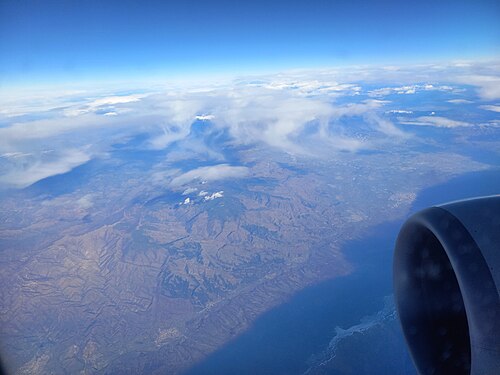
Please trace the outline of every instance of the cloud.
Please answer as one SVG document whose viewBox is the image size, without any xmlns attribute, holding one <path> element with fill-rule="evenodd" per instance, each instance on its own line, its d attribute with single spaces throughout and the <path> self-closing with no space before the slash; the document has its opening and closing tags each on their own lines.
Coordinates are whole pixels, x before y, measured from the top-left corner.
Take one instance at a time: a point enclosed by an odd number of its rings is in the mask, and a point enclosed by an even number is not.
<svg viewBox="0 0 500 375">
<path fill-rule="evenodd" d="M 10 152 L 0 155 L 0 158 L 13 159 L 26 157 L 31 155 L 30 153 L 16 152 Z"/>
<path fill-rule="evenodd" d="M 196 118 L 194 119 L 201 121 L 209 121 L 214 119 L 216 117 L 212 115 L 198 115 L 194 117 Z"/>
<path fill-rule="evenodd" d="M 376 123 L 379 130 L 383 133 L 389 136 L 392 136 L 404 138 L 409 137 L 409 134 L 408 134 L 400 129 L 396 126 L 390 121 L 388 120 L 375 115 L 372 115 L 370 120 Z"/>
<path fill-rule="evenodd" d="M 469 85 L 476 86 L 476 90 L 480 98 L 484 100 L 495 100 L 500 99 L 500 76 L 496 75 L 467 75 L 463 76 L 458 76 L 455 81 Z"/>
<path fill-rule="evenodd" d="M 434 116 L 422 116 L 410 121 L 400 121 L 401 124 L 409 125 L 426 126 L 431 126 L 447 128 L 454 128 L 458 127 L 471 126 L 472 124 L 466 122 L 455 120 L 449 119 L 444 117 Z"/>
<path fill-rule="evenodd" d="M 473 103 L 472 101 L 464 99 L 453 99 L 446 101 L 453 104 L 468 104 Z"/>
<path fill-rule="evenodd" d="M 90 160 L 90 155 L 81 150 L 67 150 L 55 160 L 45 161 L 38 160 L 34 163 L 25 168 L 21 168 L 8 172 L 0 177 L 0 184 L 2 184 L 9 187 L 22 188 L 26 187 L 42 179 L 67 172 L 80 165 Z"/>
<path fill-rule="evenodd" d="M 219 102 L 205 93 L 189 93 L 188 90 L 182 90 L 178 93 L 163 94 L 152 96 L 147 106 L 153 106 L 158 116 L 161 116 L 160 123 L 156 125 L 161 129 L 161 134 L 153 134 L 149 144 L 152 149 L 164 149 L 174 142 L 184 139 L 189 135 L 191 126 L 198 113 L 203 113 L 204 107 L 214 105 Z"/>
<path fill-rule="evenodd" d="M 368 92 L 368 95 L 372 97 L 381 97 L 393 94 L 406 95 L 414 94 L 421 91 L 441 91 L 456 92 L 461 89 L 445 85 L 440 85 L 436 86 L 432 84 L 417 84 L 415 85 L 409 85 L 394 87 L 386 87 L 372 90 Z"/>
<path fill-rule="evenodd" d="M 81 209 L 88 209 L 92 207 L 93 207 L 94 203 L 93 199 L 95 195 L 91 194 L 86 194 L 80 198 L 75 202 L 77 206 Z"/>
<path fill-rule="evenodd" d="M 189 133 L 189 127 L 178 128 L 180 127 L 163 127 L 163 134 L 154 137 L 150 139 L 149 144 L 152 149 L 156 150 L 160 150 L 165 148 L 174 142 L 184 139 Z"/>
<path fill-rule="evenodd" d="M 258 88 L 247 88 L 230 93 L 234 95 L 229 97 L 213 109 L 215 116 L 214 123 L 220 127 L 227 128 L 232 136 L 240 142 L 244 144 L 263 142 L 273 147 L 279 148 L 291 153 L 300 153 L 305 154 L 308 152 L 301 145 L 293 141 L 292 137 L 300 133 L 308 123 L 316 121 L 325 127 L 332 116 L 334 116 L 335 110 L 331 104 L 324 100 L 299 97 L 292 95 L 287 91 L 280 91 L 271 93 L 268 89 Z"/>
<path fill-rule="evenodd" d="M 500 105 L 483 105 L 479 108 L 486 110 L 496 112 L 500 112 Z"/>
<path fill-rule="evenodd" d="M 339 117 L 363 115 L 383 106 L 386 102 L 376 100 L 340 105 L 333 103 L 331 99 L 344 95 L 356 95 L 362 90 L 358 84 L 333 82 L 320 72 L 317 78 L 310 78 L 311 71 L 288 76 L 283 75 L 278 79 L 273 75 L 257 84 L 243 81 L 233 82 L 202 90 L 181 87 L 160 93 L 119 96 L 114 95 L 95 98 L 59 109 L 51 114 L 51 118 L 15 122 L 4 128 L 0 128 L 0 151 L 17 152 L 27 150 L 49 138 L 71 137 L 70 144 L 86 138 L 88 143 L 105 143 L 110 137 L 142 132 L 150 133 L 149 147 L 157 150 L 166 148 L 174 142 L 185 141 L 190 132 L 193 119 L 204 121 L 210 120 L 219 129 L 226 129 L 236 143 L 248 144 L 261 142 L 293 154 L 313 155 L 318 153 L 317 147 L 312 147 L 312 139 L 307 146 L 302 138 L 304 130 L 312 123 L 320 124 L 316 136 L 330 139 L 316 139 L 316 146 L 327 143 L 331 150 L 343 149 L 347 143 L 352 151 L 354 143 L 361 147 L 361 143 L 351 140 L 344 134 L 329 134 L 325 129 Z M 202 145 L 192 145 L 199 151 Z M 118 105 L 128 105 L 123 108 Z"/>
<path fill-rule="evenodd" d="M 500 128 L 500 120 L 490 120 L 490 121 L 483 123 L 480 124 L 480 126 L 483 126 L 495 128 Z"/>
<path fill-rule="evenodd" d="M 93 101 L 88 104 L 89 107 L 96 107 L 106 105 L 122 104 L 125 103 L 136 102 L 148 95 L 140 94 L 141 95 L 135 94 L 137 95 L 117 96 L 110 96 L 97 99 Z"/>
<path fill-rule="evenodd" d="M 137 115 L 132 114 L 125 119 L 117 118 L 120 116 L 100 116 L 93 113 L 89 113 L 81 116 L 70 118 L 60 117 L 13 122 L 7 127 L 0 128 L 0 151 L 7 149 L 11 146 L 26 143 L 34 144 L 32 141 L 48 139 L 66 134 L 75 137 L 79 132 L 83 132 L 86 136 L 90 135 L 89 130 L 93 132 L 94 137 L 98 139 L 102 135 L 95 131 L 103 130 L 102 131 L 111 130 L 115 132 L 120 129 L 130 127 L 136 120 L 140 121 Z M 142 120 L 149 116 L 141 116 Z M 137 132 L 137 122 L 134 125 Z"/>
<path fill-rule="evenodd" d="M 388 110 L 390 111 L 386 111 L 386 113 L 399 114 L 411 114 L 414 112 L 410 110 Z"/>
<path fill-rule="evenodd" d="M 199 190 L 196 188 L 186 188 L 182 193 L 182 195 L 188 195 L 193 193 Z"/>
<path fill-rule="evenodd" d="M 410 136 L 399 124 L 446 127 L 471 126 L 469 123 L 436 116 L 422 116 L 410 121 L 409 116 L 414 108 L 386 110 L 386 106 L 397 108 L 397 99 L 423 91 L 439 90 L 450 94 L 448 102 L 454 104 L 465 104 L 466 99 L 453 99 L 453 94 L 469 89 L 467 85 L 473 85 L 482 99 L 489 100 L 500 96 L 500 64 L 452 62 L 438 66 L 426 64 L 397 67 L 359 67 L 292 71 L 255 77 L 241 77 L 223 82 L 195 84 L 189 83 L 177 84 L 146 90 L 142 87 L 131 88 L 142 94 L 115 95 L 112 91 L 69 91 L 63 94 L 55 90 L 30 94 L 16 93 L 0 94 L 0 165 L 3 181 L 12 180 L 19 173 L 20 185 L 25 184 L 24 171 L 31 170 L 41 178 L 48 173 L 35 173 L 35 165 L 55 171 L 65 170 L 75 163 L 70 161 L 66 165 L 59 159 L 80 149 L 88 157 L 107 151 L 116 144 L 140 134 L 147 137 L 138 147 L 159 150 L 168 149 L 169 173 L 155 169 L 153 180 L 159 183 L 175 180 L 179 184 L 201 177 L 194 176 L 195 171 L 187 172 L 186 176 L 172 168 L 176 160 L 203 157 L 207 160 L 228 165 L 221 148 L 228 144 L 233 146 L 257 145 L 304 157 L 328 158 L 340 150 L 354 152 L 365 149 L 382 149 Z M 195 120 L 206 121 L 207 132 L 201 135 L 191 131 Z M 48 148 L 57 150 L 57 160 L 42 156 L 42 151 Z M 223 141 L 213 138 L 207 141 L 205 135 L 209 133 L 223 135 Z M 394 104 L 379 98 L 394 93 Z M 497 112 L 498 104 L 480 107 Z M 394 125 L 391 114 L 402 115 Z M 25 157 L 25 163 L 13 163 Z"/>
<path fill-rule="evenodd" d="M 248 175 L 249 171 L 248 167 L 238 166 L 232 166 L 228 164 L 221 164 L 217 165 L 197 168 L 173 178 L 170 183 L 170 187 L 180 187 L 196 180 L 205 181 L 212 181 L 231 178 L 241 178 Z"/>
<path fill-rule="evenodd" d="M 152 173 L 151 178 L 152 183 L 156 185 L 164 185 L 170 183 L 170 182 L 175 176 L 180 174 L 182 172 L 178 169 L 169 169 L 167 170 L 157 171 Z"/>
<path fill-rule="evenodd" d="M 147 96 L 147 94 L 134 94 L 136 95 L 112 96 L 108 96 L 102 97 L 85 102 L 78 105 L 74 105 L 69 107 L 64 110 L 64 114 L 69 117 L 78 116 L 93 112 L 96 113 L 104 109 L 108 109 L 108 111 L 104 111 L 103 115 L 111 116 L 118 114 L 115 106 L 122 104 L 138 102 L 143 98 Z"/>
<path fill-rule="evenodd" d="M 267 89 L 276 90 L 284 90 L 293 91 L 294 94 L 300 96 L 318 96 L 325 95 L 331 97 L 348 94 L 349 95 L 358 95 L 362 88 L 359 85 L 350 83 L 339 83 L 335 81 L 322 79 L 323 80 L 313 79 L 312 80 L 308 77 L 283 77 L 278 80 L 273 79 L 269 82 L 262 82 L 259 84 L 249 84 L 252 86 L 259 86 Z"/>
<path fill-rule="evenodd" d="M 358 139 L 341 136 L 336 136 L 333 140 L 327 139 L 325 144 L 330 146 L 332 149 L 342 151 L 355 152 L 359 150 L 368 148 L 367 144 L 363 141 Z"/>
<path fill-rule="evenodd" d="M 360 147 L 363 144 L 353 139 L 349 141 L 348 136 L 339 132 L 331 131 L 338 119 L 356 116 L 364 116 L 373 112 L 387 103 L 387 101 L 370 99 L 357 103 L 350 103 L 342 105 L 333 105 L 329 98 L 315 97 L 295 97 L 287 90 L 270 93 L 266 89 L 256 88 L 250 90 L 246 89 L 235 94 L 221 107 L 216 106 L 213 111 L 216 116 L 214 123 L 220 127 L 227 128 L 232 136 L 241 143 L 246 144 L 261 142 L 292 154 L 313 155 L 324 153 L 324 145 L 331 151 L 345 149 L 343 145 L 350 144 L 349 151 L 355 143 Z M 311 132 L 313 128 L 317 129 Z"/>
<path fill-rule="evenodd" d="M 213 200 L 218 198 L 222 198 L 223 196 L 224 191 L 220 191 L 213 193 L 214 194 L 204 196 L 204 200 L 206 201 Z"/>
</svg>

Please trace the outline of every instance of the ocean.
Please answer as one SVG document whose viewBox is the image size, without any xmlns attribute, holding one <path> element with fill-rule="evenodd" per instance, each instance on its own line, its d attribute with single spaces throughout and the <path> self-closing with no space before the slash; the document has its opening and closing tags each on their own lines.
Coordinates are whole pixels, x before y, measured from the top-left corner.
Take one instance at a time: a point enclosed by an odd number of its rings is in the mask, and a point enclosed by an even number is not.
<svg viewBox="0 0 500 375">
<path fill-rule="evenodd" d="M 343 252 L 356 269 L 348 276 L 335 278 L 307 288 L 296 294 L 287 302 L 267 312 L 257 319 L 248 330 L 190 369 L 186 374 L 321 374 L 382 374 L 386 373 L 411 374 L 415 373 L 394 314 L 390 315 L 394 308 L 387 304 L 392 294 L 392 259 L 394 243 L 404 219 L 386 223 L 370 229 L 362 239 L 349 242 L 343 248 Z M 422 191 L 414 202 L 410 214 L 426 207 L 455 200 L 500 193 L 500 169 L 466 174 Z"/>
</svg>

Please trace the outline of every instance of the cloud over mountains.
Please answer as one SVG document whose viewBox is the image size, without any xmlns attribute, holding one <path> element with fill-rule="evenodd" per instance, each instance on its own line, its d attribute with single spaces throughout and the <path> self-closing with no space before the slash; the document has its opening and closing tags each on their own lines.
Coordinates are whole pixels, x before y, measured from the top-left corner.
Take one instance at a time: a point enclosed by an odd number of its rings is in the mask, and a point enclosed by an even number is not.
<svg viewBox="0 0 500 375">
<path fill-rule="evenodd" d="M 218 165 L 200 167 L 189 171 L 173 178 L 170 183 L 170 186 L 175 187 L 181 187 L 196 180 L 205 181 L 212 181 L 233 178 L 240 178 L 248 175 L 249 171 L 248 167 L 238 166 L 233 166 L 226 164 L 220 164 Z"/>
<path fill-rule="evenodd" d="M 225 163 L 224 157 L 209 145 L 189 138 L 195 121 L 206 123 L 213 132 L 225 132 L 231 145 L 247 145 L 260 144 L 292 154 L 321 158 L 340 151 L 354 152 L 371 149 L 384 149 L 384 145 L 402 142 L 413 136 L 405 125 L 423 125 L 451 128 L 473 125 L 468 122 L 443 116 L 429 116 L 414 112 L 413 108 L 392 107 L 393 97 L 413 96 L 423 92 L 441 92 L 448 95 L 447 100 L 450 104 L 471 103 L 470 96 L 466 99 L 462 96 L 468 85 L 474 88 L 479 106 L 490 111 L 497 111 L 497 105 L 488 101 L 498 99 L 499 64 L 471 64 L 430 65 L 407 67 L 357 67 L 349 69 L 329 69 L 309 71 L 292 71 L 284 74 L 244 77 L 215 84 L 191 85 L 170 85 L 121 93 L 77 90 L 47 95 L 19 93 L 0 97 L 0 155 L 26 155 L 15 158 L 0 157 L 0 180 L 3 185 L 22 187 L 54 174 L 63 173 L 74 167 L 108 151 L 112 145 L 140 134 L 146 134 L 148 139 L 136 147 L 153 150 L 163 150 L 174 144 L 185 143 L 193 157 L 197 152 L 209 155 L 222 164 L 217 168 L 196 170 L 174 178 L 172 184 L 180 186 L 191 178 L 214 178 L 214 176 L 235 173 L 240 176 L 243 170 Z M 47 149 L 54 150 L 50 162 L 41 156 Z M 405 114 L 405 119 L 395 120 L 393 114 Z"/>
</svg>

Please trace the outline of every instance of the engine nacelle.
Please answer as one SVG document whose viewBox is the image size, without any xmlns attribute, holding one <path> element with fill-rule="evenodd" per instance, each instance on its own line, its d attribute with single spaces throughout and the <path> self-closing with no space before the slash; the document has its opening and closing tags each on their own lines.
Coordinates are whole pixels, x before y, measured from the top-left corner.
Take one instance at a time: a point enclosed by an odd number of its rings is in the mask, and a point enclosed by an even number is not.
<svg viewBox="0 0 500 375">
<path fill-rule="evenodd" d="M 410 217 L 401 229 L 396 244 L 394 259 L 394 286 L 396 305 L 405 338 L 415 365 L 420 374 L 456 374 L 491 375 L 500 374 L 500 195 L 456 202 L 424 210 Z"/>
</svg>

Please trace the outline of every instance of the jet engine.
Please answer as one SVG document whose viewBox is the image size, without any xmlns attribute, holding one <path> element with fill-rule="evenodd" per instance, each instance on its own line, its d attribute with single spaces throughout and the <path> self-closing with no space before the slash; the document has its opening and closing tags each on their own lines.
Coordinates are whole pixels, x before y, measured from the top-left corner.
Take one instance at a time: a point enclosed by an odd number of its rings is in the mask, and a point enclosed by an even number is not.
<svg viewBox="0 0 500 375">
<path fill-rule="evenodd" d="M 455 202 L 426 209 L 410 217 L 401 229 L 396 242 L 393 269 L 394 290 L 397 310 L 407 345 L 418 372 L 422 375 L 435 374 L 454 374 L 491 375 L 500 374 L 500 195 Z"/>
</svg>

